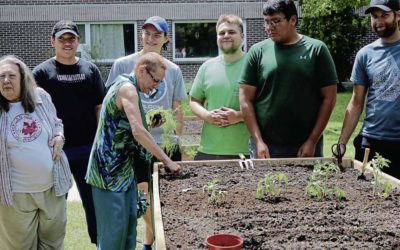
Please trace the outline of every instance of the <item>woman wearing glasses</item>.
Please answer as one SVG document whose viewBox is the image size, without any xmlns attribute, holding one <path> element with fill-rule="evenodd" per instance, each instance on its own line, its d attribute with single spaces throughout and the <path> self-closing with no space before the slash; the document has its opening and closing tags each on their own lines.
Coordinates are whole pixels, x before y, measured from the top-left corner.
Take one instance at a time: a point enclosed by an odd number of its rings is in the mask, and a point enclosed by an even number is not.
<svg viewBox="0 0 400 250">
<path fill-rule="evenodd" d="M 162 80 L 158 89 L 148 93 L 140 93 L 141 100 L 145 111 L 161 108 L 174 110 L 177 123 L 177 127 L 176 131 L 170 131 L 170 136 L 175 146 L 172 152 L 168 152 L 172 160 L 177 161 L 181 161 L 181 153 L 177 138 L 182 134 L 183 120 L 183 115 L 181 109 L 181 101 L 187 98 L 187 95 L 181 70 L 176 64 L 164 58 L 167 64 L 165 75 L 162 79 L 153 77 L 152 72 L 148 72 L 154 81 Z M 161 54 L 162 49 L 166 50 L 169 42 L 168 32 L 169 32 L 168 24 L 164 18 L 158 16 L 154 16 L 147 19 L 142 27 L 141 40 L 144 49 L 139 52 L 117 59 L 112 66 L 106 85 L 107 88 L 114 84 L 117 77 L 122 74 L 130 74 L 135 67 L 140 56 L 150 52 Z M 148 193 L 148 183 L 150 179 L 150 169 L 141 168 L 137 172 L 138 187 L 143 193 Z M 152 226 L 150 212 L 147 212 L 144 218 L 146 222 L 146 235 L 144 241 L 144 250 L 150 249 L 153 242 Z M 150 132 L 159 146 L 163 144 L 163 129 L 160 127 L 163 119 L 160 119 L 161 122 L 150 125 Z M 145 165 L 142 158 L 135 161 L 142 163 L 139 165 Z"/>
<path fill-rule="evenodd" d="M 151 158 L 153 154 L 157 159 L 161 161 L 173 172 L 178 172 L 181 168 L 169 158 L 156 143 L 152 136 L 147 130 L 144 111 L 141 103 L 140 92 L 149 93 L 154 89 L 159 87 L 159 80 L 164 78 L 167 66 L 163 58 L 155 52 L 149 52 L 140 57 L 135 68 L 134 74 L 121 76 L 109 90 L 104 100 L 100 114 L 100 120 L 90 158 L 86 180 L 92 187 L 93 198 L 97 224 L 98 249 L 136 249 L 137 201 L 137 183 L 136 178 L 137 172 L 147 165 L 138 165 L 137 158 Z M 148 150 L 152 155 L 147 155 Z"/>
</svg>

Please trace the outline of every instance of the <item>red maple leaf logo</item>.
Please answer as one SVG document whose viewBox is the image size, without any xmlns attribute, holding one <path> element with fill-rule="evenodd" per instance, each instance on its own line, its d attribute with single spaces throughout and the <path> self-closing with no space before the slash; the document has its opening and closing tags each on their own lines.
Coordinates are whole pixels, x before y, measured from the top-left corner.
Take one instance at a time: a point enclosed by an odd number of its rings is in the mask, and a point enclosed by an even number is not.
<svg viewBox="0 0 400 250">
<path fill-rule="evenodd" d="M 33 122 L 30 125 L 28 122 L 24 122 L 22 132 L 25 135 L 29 135 L 27 134 L 31 135 L 36 131 L 37 127 L 37 125 L 35 121 L 31 121 Z"/>
</svg>

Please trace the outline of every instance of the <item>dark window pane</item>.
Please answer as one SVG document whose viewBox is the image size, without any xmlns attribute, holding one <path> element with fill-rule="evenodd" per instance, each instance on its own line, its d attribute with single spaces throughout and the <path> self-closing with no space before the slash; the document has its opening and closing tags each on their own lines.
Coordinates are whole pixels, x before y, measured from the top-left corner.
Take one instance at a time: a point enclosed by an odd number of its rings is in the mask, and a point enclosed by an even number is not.
<svg viewBox="0 0 400 250">
<path fill-rule="evenodd" d="M 175 23 L 175 58 L 195 58 L 210 57 L 214 57 L 218 55 L 218 49 L 216 41 L 216 31 L 215 29 L 216 23 Z"/>
<path fill-rule="evenodd" d="M 123 27 L 124 37 L 125 55 L 127 55 L 131 54 L 135 52 L 135 33 L 134 24 L 124 24 Z"/>
<path fill-rule="evenodd" d="M 81 44 L 85 44 L 86 43 L 85 34 L 85 25 L 83 24 L 77 24 L 78 29 L 80 38 L 80 42 Z"/>
</svg>

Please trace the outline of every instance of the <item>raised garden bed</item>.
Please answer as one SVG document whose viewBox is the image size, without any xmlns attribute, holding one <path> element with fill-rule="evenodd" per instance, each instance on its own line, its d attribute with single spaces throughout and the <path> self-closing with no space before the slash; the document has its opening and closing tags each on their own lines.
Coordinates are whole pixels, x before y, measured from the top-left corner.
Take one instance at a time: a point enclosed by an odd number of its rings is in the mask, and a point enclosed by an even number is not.
<svg viewBox="0 0 400 250">
<path fill-rule="evenodd" d="M 372 195 L 371 175 L 366 173 L 367 181 L 357 180 L 359 172 L 352 168 L 353 160 L 345 159 L 344 164 L 348 166 L 345 171 L 330 178 L 329 185 L 340 187 L 346 192 L 346 201 L 340 201 L 333 199 L 318 201 L 306 195 L 305 189 L 312 170 L 312 164 L 322 159 L 294 160 L 255 160 L 255 169 L 241 170 L 237 161 L 203 162 L 182 162 L 183 170 L 181 175 L 173 177 L 156 171 L 153 175 L 154 179 L 156 245 L 157 249 L 206 249 L 205 238 L 216 233 L 227 232 L 239 235 L 244 238 L 244 249 L 328 249 L 332 248 L 355 249 L 392 249 L 400 247 L 400 193 L 396 188 L 388 200 Z M 288 187 L 283 189 L 278 199 L 273 201 L 267 199 L 256 199 L 256 190 L 259 179 L 278 172 L 284 172 L 288 179 Z M 203 189 L 205 185 L 215 179 L 219 180 L 218 189 L 227 192 L 219 205 L 211 204 Z M 393 184 L 398 185 L 398 180 L 388 177 Z M 331 161 L 329 158 L 322 161 Z"/>
</svg>

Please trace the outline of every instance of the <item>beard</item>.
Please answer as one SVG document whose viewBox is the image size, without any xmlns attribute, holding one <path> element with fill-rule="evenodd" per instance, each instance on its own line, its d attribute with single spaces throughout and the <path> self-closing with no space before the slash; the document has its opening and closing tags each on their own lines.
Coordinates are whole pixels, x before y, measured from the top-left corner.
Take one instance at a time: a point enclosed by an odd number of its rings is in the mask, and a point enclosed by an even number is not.
<svg viewBox="0 0 400 250">
<path fill-rule="evenodd" d="M 391 36 L 395 33 L 398 28 L 398 25 L 395 19 L 391 24 L 385 24 L 385 29 L 380 31 L 378 31 L 376 26 L 373 27 L 374 32 L 379 36 L 377 37 L 383 38 L 387 38 Z"/>
<path fill-rule="evenodd" d="M 234 54 L 239 50 L 240 50 L 242 45 L 240 44 L 235 44 L 233 41 L 232 44 L 229 46 L 225 46 L 222 44 L 220 44 L 219 48 L 223 54 L 229 55 L 230 54 Z"/>
<path fill-rule="evenodd" d="M 241 46 L 235 46 L 237 47 L 224 48 L 220 48 L 220 49 L 223 53 L 224 54 L 228 55 L 233 54 L 235 54 L 239 49 L 240 51 Z"/>
</svg>

